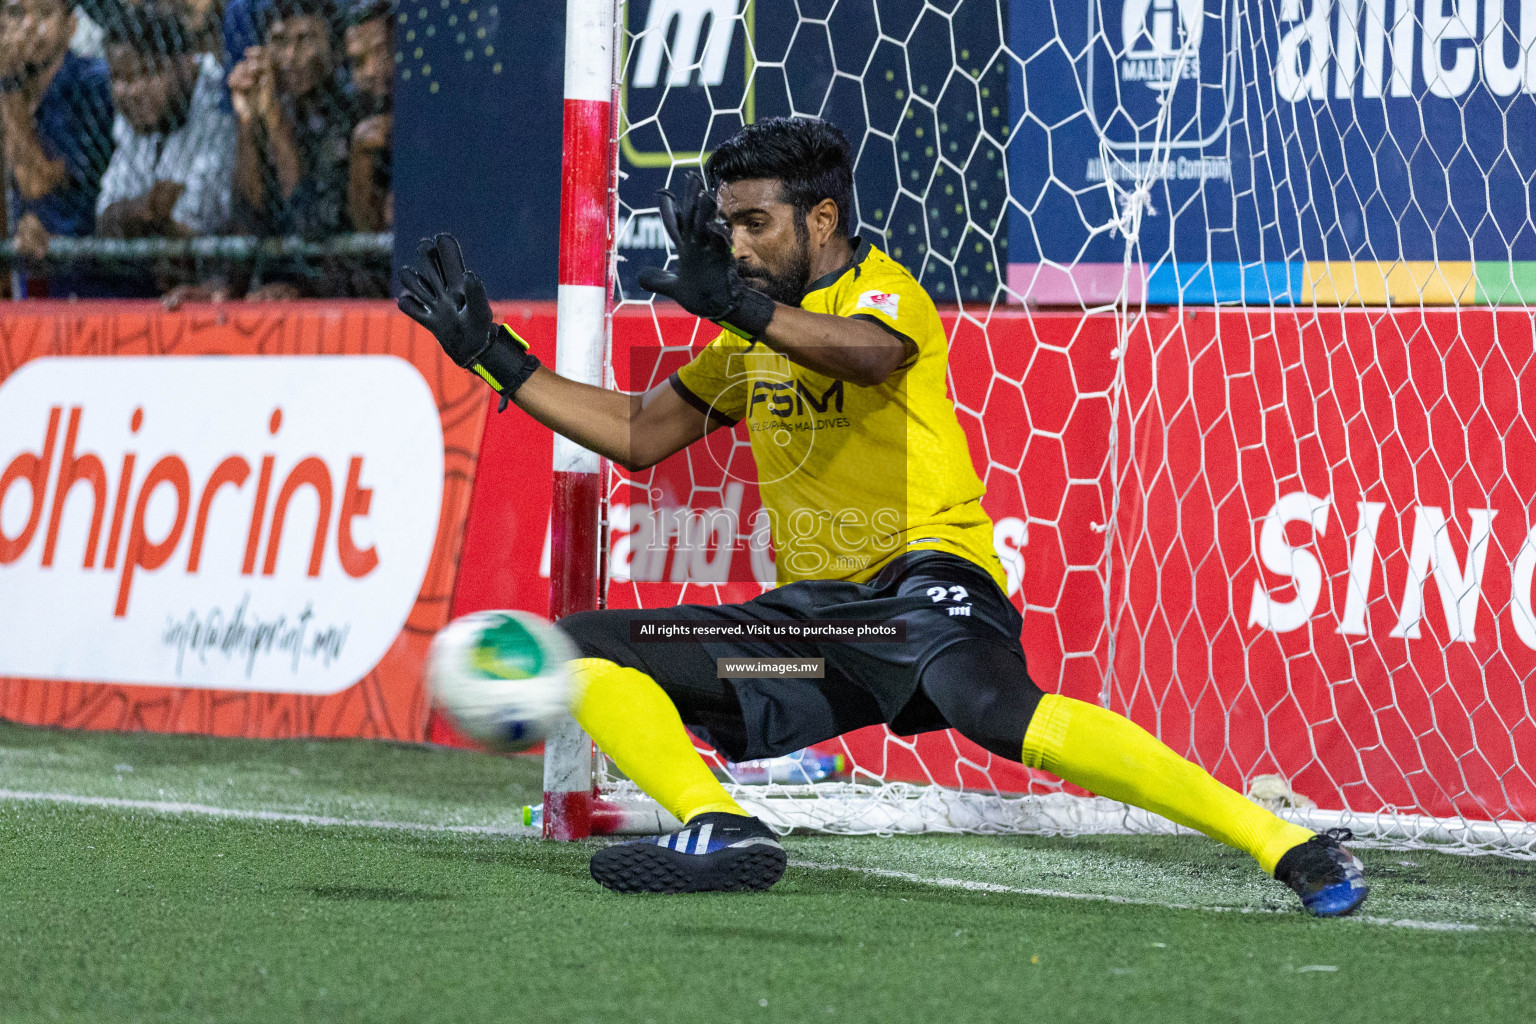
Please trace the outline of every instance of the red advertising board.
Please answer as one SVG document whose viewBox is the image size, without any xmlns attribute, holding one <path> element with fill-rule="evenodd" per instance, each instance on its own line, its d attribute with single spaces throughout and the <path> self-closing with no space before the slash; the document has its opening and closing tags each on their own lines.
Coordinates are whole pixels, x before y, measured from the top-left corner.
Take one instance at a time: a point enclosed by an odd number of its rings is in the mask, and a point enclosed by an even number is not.
<svg viewBox="0 0 1536 1024">
<path fill-rule="evenodd" d="M 1108 679 L 1109 701 L 1232 784 L 1277 771 L 1323 807 L 1526 818 L 1536 812 L 1536 730 L 1526 696 L 1536 659 L 1531 587 L 1536 570 L 1536 438 L 1532 316 L 1522 311 L 1155 311 L 1133 322 L 1122 361 L 1114 317 L 1032 311 L 997 312 L 985 323 L 949 314 L 951 385 L 998 530 L 995 541 L 1025 614 L 1023 640 L 1033 677 L 1044 688 L 1096 700 Z M 755 490 L 730 491 L 743 441 L 722 437 L 611 490 L 611 603 L 621 606 L 746 599 L 759 590 L 747 547 Z M 537 574 L 548 507 L 547 436 L 510 413 L 488 423 L 485 451 L 504 450 L 517 472 L 480 478 L 475 514 L 503 517 L 495 534 L 472 528 L 456 612 L 507 602 L 542 608 L 544 579 Z M 864 730 L 848 743 L 859 764 L 886 777 L 1022 789 L 1029 776 L 947 733 L 898 744 L 880 730 Z M 615 377 L 631 390 L 653 384 L 710 336 L 681 314 L 645 310 L 615 317 Z M 737 524 L 737 549 L 723 576 L 699 577 L 697 551 L 680 557 L 676 538 L 640 543 L 645 517 L 681 505 L 703 512 L 726 507 Z M 531 307 L 524 324 L 534 339 L 553 335 L 552 311 Z M 473 583 L 480 563 L 504 567 Z"/>
<path fill-rule="evenodd" d="M 1110 702 L 1234 784 L 1277 771 L 1322 806 L 1529 819 L 1536 811 L 1536 731 L 1526 694 L 1535 666 L 1536 381 L 1533 318 L 1523 311 L 1274 311 L 1157 311 L 1136 321 L 1123 351 L 1114 317 L 1032 311 L 997 312 L 986 324 L 947 313 L 953 392 L 981 475 L 1034 679 L 1046 689 Z M 387 304 L 207 308 L 170 315 L 148 306 L 29 303 L 0 326 L 0 716 L 66 726 L 182 730 L 258 736 L 355 735 L 419 738 L 429 733 L 419 671 L 428 638 L 448 617 L 491 606 L 548 611 L 550 436 L 515 409 L 486 419 L 487 393 Z M 751 598 L 768 577 L 749 550 L 757 499 L 743 434 L 720 431 L 708 443 L 610 487 L 610 603 L 656 607 Z M 891 777 L 1023 789 L 1029 775 L 945 733 L 902 744 L 867 729 L 848 744 L 861 766 Z M 614 375 L 626 390 L 657 384 L 711 335 L 679 311 L 638 309 L 615 316 Z M 543 357 L 553 356 L 553 304 L 501 307 Z M 684 519 L 720 524 L 690 542 Z M 423 393 L 437 409 L 432 427 L 419 423 Z"/>
<path fill-rule="evenodd" d="M 9 305 L 0 330 L 0 717 L 66 727 L 186 731 L 245 736 L 364 736 L 419 740 L 428 715 L 419 678 L 427 644 L 447 617 L 484 417 L 484 390 L 445 359 L 424 333 L 386 304 L 203 306 L 172 314 L 148 303 L 30 303 Z"/>
<path fill-rule="evenodd" d="M 1536 561 L 1536 419 L 1532 314 L 1524 310 L 1201 311 L 1160 323 L 1128 349 L 1122 420 L 1116 566 L 1114 703 L 1231 781 L 1278 771 L 1324 806 L 1530 820 L 1536 813 L 1536 728 L 1529 697 L 1536 656 L 1531 587 Z"/>
</svg>

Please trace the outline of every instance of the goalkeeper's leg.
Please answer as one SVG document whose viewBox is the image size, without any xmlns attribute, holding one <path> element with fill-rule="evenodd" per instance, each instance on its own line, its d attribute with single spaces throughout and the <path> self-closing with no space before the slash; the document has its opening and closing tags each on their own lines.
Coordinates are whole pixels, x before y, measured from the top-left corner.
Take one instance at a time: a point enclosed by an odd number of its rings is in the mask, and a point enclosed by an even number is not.
<svg viewBox="0 0 1536 1024">
<path fill-rule="evenodd" d="M 675 705 L 651 676 L 600 658 L 581 658 L 571 664 L 574 686 L 573 715 L 583 728 L 626 775 L 686 825 L 682 830 L 655 838 L 617 844 L 598 851 L 589 863 L 592 877 L 605 887 L 623 892 L 669 893 L 768 889 L 782 876 L 788 859 L 774 832 L 732 800 L 694 748 Z"/>
<path fill-rule="evenodd" d="M 572 713 L 580 725 L 626 776 L 680 821 L 687 823 L 702 814 L 717 812 L 746 816 L 746 812 L 731 798 L 694 747 L 675 705 L 654 679 L 641 671 L 598 658 L 581 658 L 570 664 L 573 683 Z"/>
<path fill-rule="evenodd" d="M 1021 651 L 979 640 L 967 640 L 945 649 L 926 667 L 921 680 L 922 691 L 958 731 L 993 753 L 1046 771 L 1097 794 L 1150 810 L 1250 854 L 1266 872 L 1294 888 L 1310 911 L 1329 915 L 1349 912 L 1364 899 L 1366 889 L 1356 860 L 1331 836 L 1322 836 L 1278 817 L 1213 778 L 1208 772 L 1183 758 L 1139 725 L 1099 706 L 1040 691 L 1029 681 Z"/>
<path fill-rule="evenodd" d="M 585 656 L 570 663 L 573 685 L 572 716 L 628 777 L 686 826 L 672 834 L 604 847 L 591 858 L 593 880 L 615 891 L 667 893 L 767 889 L 783 875 L 787 857 L 774 832 L 733 801 L 694 747 L 679 709 L 686 709 L 690 722 L 734 742 L 742 731 L 742 712 L 733 690 L 715 676 L 714 662 L 690 645 L 650 645 L 642 652 L 628 641 L 628 611 L 581 613 L 558 623 Z"/>
</svg>

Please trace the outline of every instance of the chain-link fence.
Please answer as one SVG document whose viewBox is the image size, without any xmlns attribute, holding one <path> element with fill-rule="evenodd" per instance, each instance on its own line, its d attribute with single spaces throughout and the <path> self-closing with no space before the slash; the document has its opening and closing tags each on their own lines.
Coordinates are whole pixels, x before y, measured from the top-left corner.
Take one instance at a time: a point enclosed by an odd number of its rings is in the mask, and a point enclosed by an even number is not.
<svg viewBox="0 0 1536 1024">
<path fill-rule="evenodd" d="M 0 106 L 6 235 L 0 249 L 11 297 L 164 297 L 170 302 L 211 298 L 380 297 L 388 294 L 393 211 L 390 178 L 394 0 L 85 0 L 0 0 Z"/>
</svg>

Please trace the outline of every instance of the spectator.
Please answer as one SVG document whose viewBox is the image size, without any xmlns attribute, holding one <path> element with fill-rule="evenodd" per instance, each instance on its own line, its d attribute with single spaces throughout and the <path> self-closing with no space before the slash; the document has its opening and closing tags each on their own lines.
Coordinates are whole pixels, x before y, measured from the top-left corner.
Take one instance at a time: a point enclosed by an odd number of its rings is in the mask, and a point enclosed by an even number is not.
<svg viewBox="0 0 1536 1024">
<path fill-rule="evenodd" d="M 116 147 L 103 179 L 97 205 L 98 234 L 120 237 L 206 235 L 223 231 L 229 219 L 236 144 L 235 119 L 222 109 L 223 71 L 214 56 L 192 52 L 194 40 L 172 9 L 151 5 L 125 9 L 108 24 L 105 46 L 117 114 L 112 131 Z"/>
<path fill-rule="evenodd" d="M 189 39 L 189 48 L 192 52 L 222 54 L 221 28 L 224 12 L 224 0 L 73 0 L 78 25 L 70 47 L 77 53 L 102 57 L 107 27 L 125 11 L 134 11 L 144 6 L 159 7 L 166 10 L 178 20 Z"/>
<path fill-rule="evenodd" d="M 335 8 L 328 0 L 271 0 L 260 12 L 264 44 L 247 49 L 243 60 L 231 71 L 228 81 L 238 126 L 236 177 L 237 208 L 245 229 L 257 234 L 322 237 L 342 231 L 346 215 L 347 149 L 353 123 L 339 70 L 342 32 Z"/>
<path fill-rule="evenodd" d="M 348 211 L 354 231 L 384 231 L 392 227 L 393 203 L 390 176 L 392 118 L 391 95 L 394 70 L 393 48 L 394 6 L 392 0 L 357 0 L 349 10 L 349 24 L 344 40 L 360 118 L 351 138 L 348 192 Z"/>
<path fill-rule="evenodd" d="M 107 67 L 103 60 L 80 57 L 67 49 L 77 21 L 65 0 L 0 0 L 0 124 L 8 173 L 8 202 L 16 217 L 16 246 L 23 256 L 39 259 L 46 255 L 51 235 L 79 236 L 92 234 L 101 178 L 111 153 L 112 100 Z M 60 275 L 50 285 L 55 294 L 66 294 L 82 282 Z"/>
<path fill-rule="evenodd" d="M 222 47 L 221 27 L 224 5 L 218 0 L 166 0 L 167 4 L 180 21 L 189 39 L 189 46 L 192 51 L 200 53 L 218 54 Z M 153 3 L 155 0 L 134 0 L 141 3 Z"/>
</svg>

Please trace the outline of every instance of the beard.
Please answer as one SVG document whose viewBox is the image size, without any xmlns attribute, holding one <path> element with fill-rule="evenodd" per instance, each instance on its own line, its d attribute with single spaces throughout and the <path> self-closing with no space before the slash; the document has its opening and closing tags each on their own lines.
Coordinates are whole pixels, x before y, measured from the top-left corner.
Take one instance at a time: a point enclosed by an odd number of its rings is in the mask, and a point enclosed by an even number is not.
<svg viewBox="0 0 1536 1024">
<path fill-rule="evenodd" d="M 778 272 L 759 266 L 751 266 L 738 262 L 737 267 L 739 275 L 745 283 L 776 301 L 793 306 L 799 306 L 804 297 L 810 278 L 811 263 L 808 245 L 803 243 L 797 245 L 796 250 L 788 265 Z"/>
</svg>

